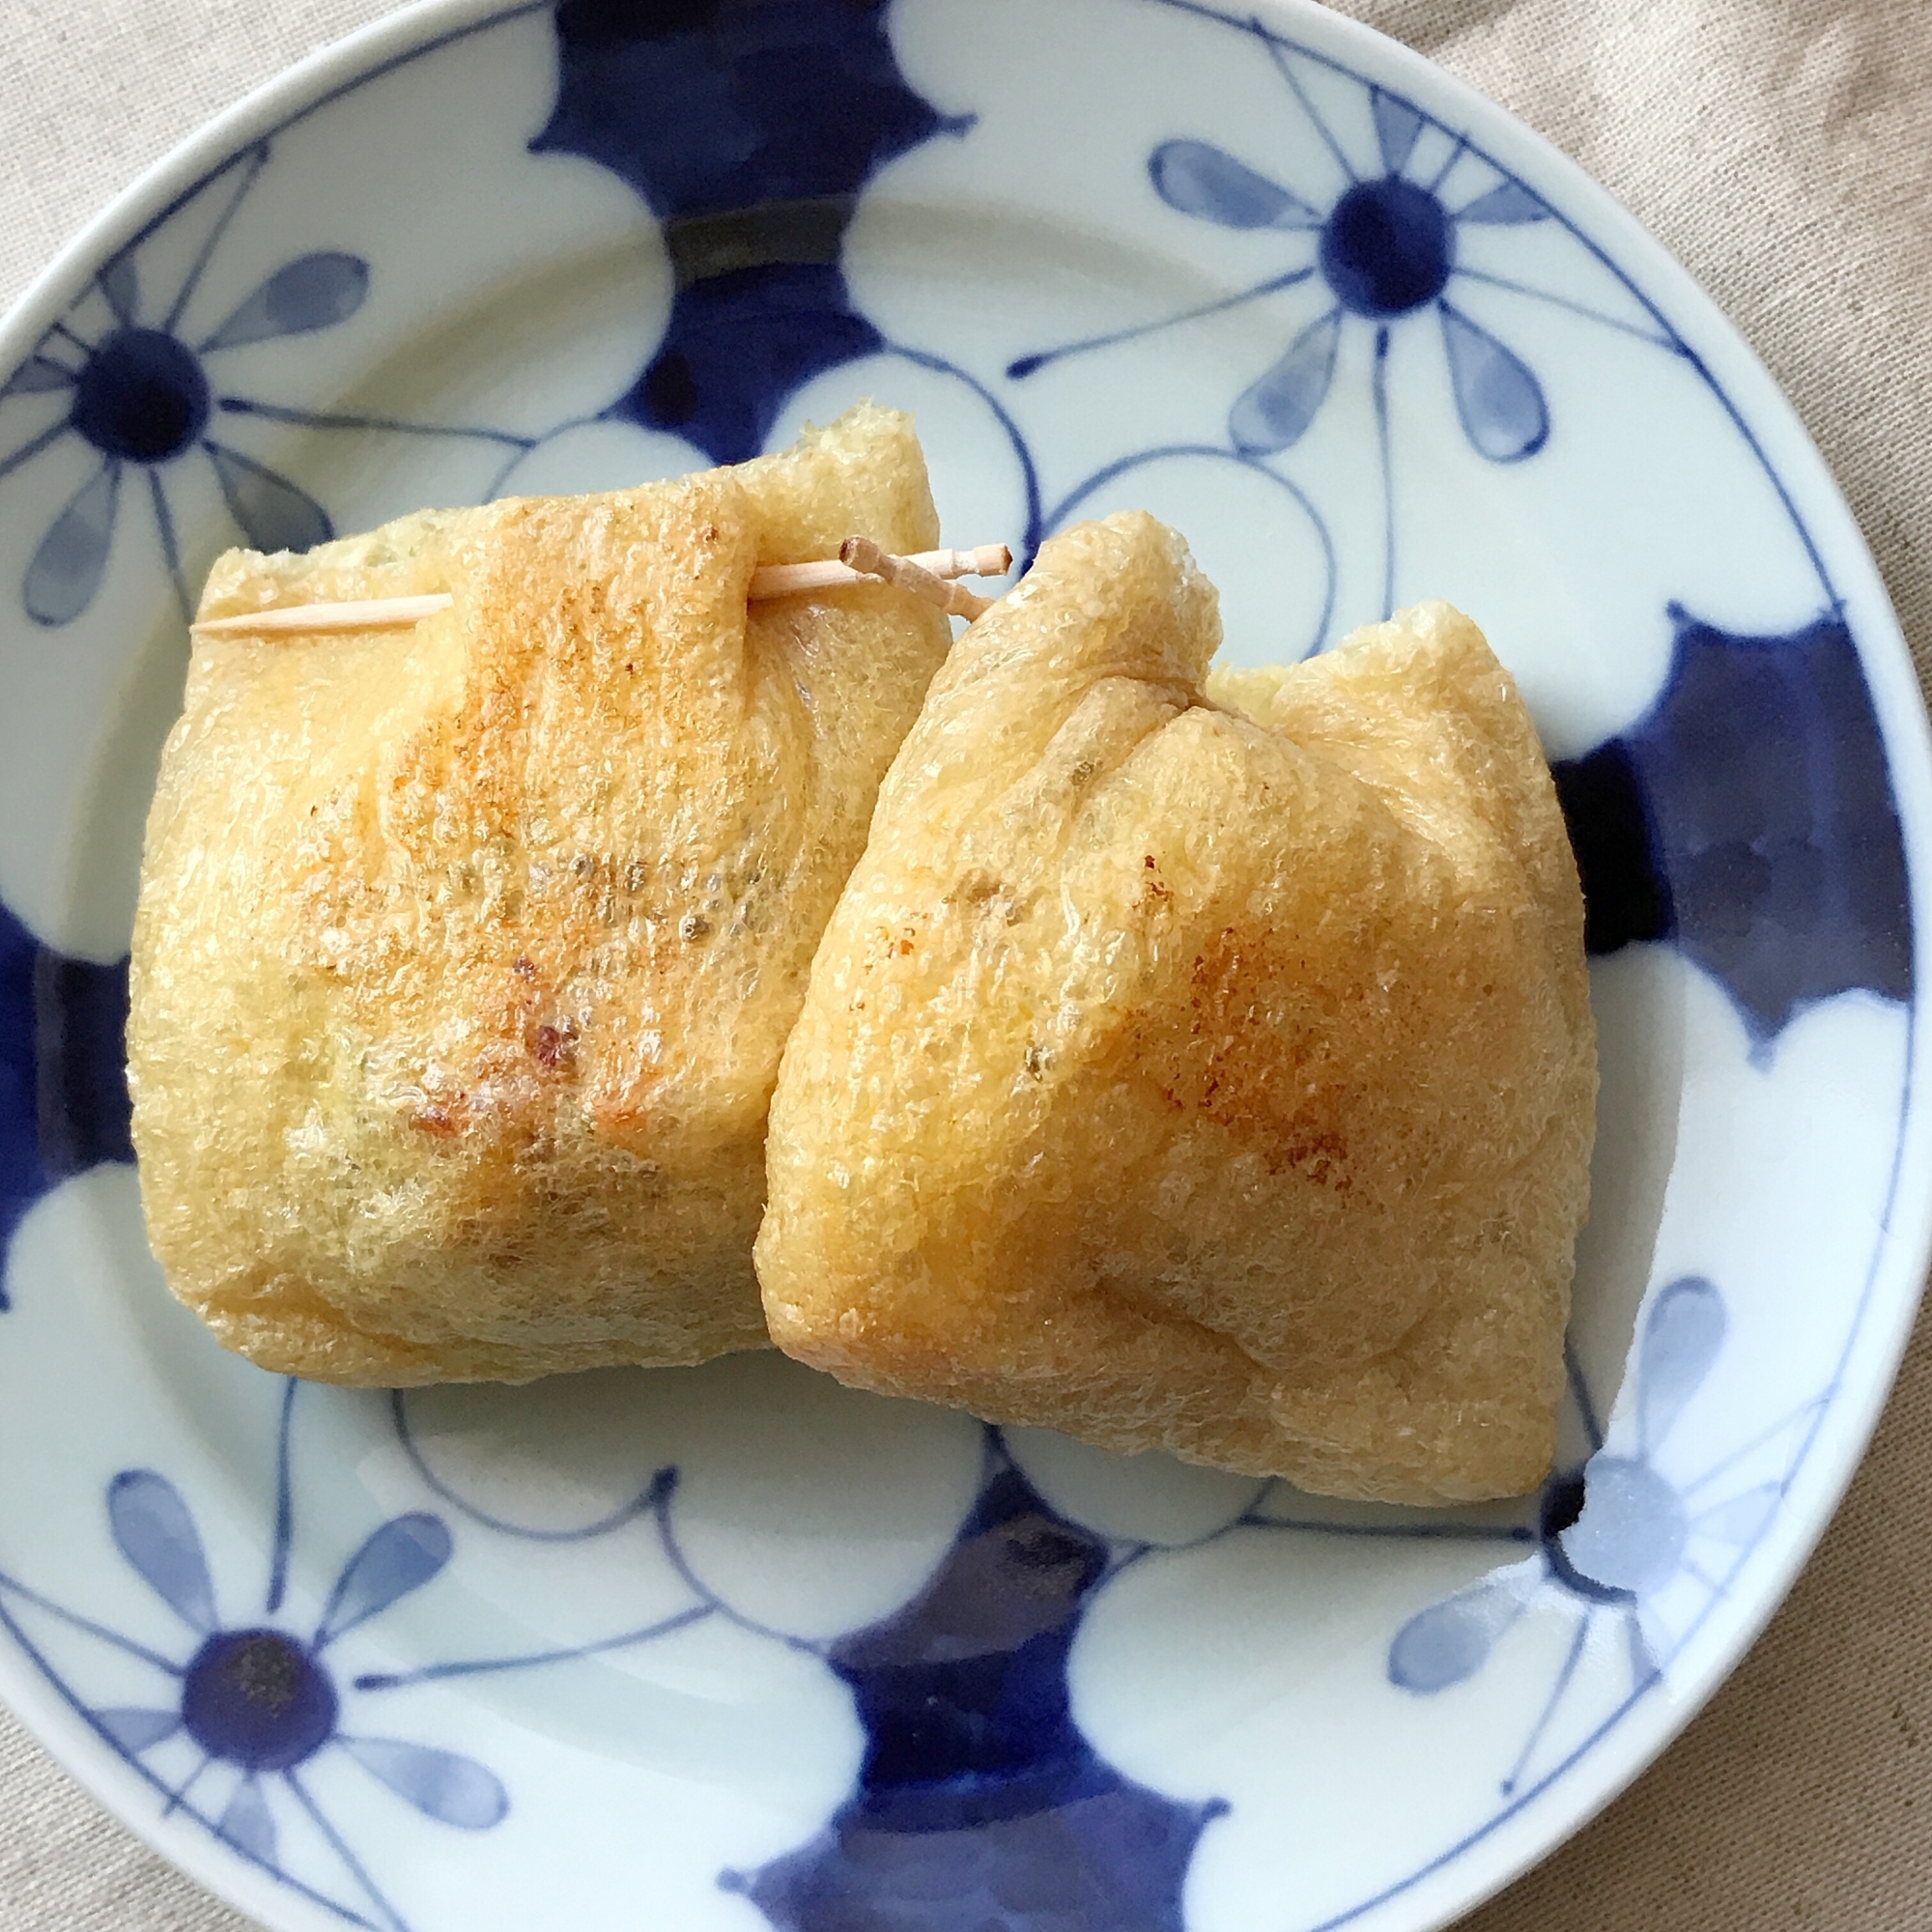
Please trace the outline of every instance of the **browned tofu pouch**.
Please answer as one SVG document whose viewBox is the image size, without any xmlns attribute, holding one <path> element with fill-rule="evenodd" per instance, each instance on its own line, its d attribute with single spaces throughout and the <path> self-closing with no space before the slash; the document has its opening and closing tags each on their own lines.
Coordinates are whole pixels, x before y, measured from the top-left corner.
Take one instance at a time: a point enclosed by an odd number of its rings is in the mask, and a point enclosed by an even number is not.
<svg viewBox="0 0 1932 1932">
<path fill-rule="evenodd" d="M 198 638 L 149 824 L 132 964 L 129 1075 L 148 1231 L 171 1285 L 225 1344 L 278 1371 L 361 1384 L 523 1378 L 611 1362 L 685 1363 L 766 1342 L 751 1257 L 763 1201 L 766 1107 L 817 940 L 866 836 L 877 785 L 952 639 L 943 615 L 883 585 L 746 604 L 754 568 L 830 555 L 856 530 L 898 552 L 931 547 L 939 533 L 910 419 L 866 407 L 779 456 L 635 491 L 425 514 L 299 555 L 229 554 L 210 578 L 203 617 L 316 602 L 450 592 L 454 606 L 406 633 Z"/>
<path fill-rule="evenodd" d="M 1047 544 L 1028 578 L 955 645 L 882 787 L 869 841 L 821 942 L 771 1112 L 769 1206 L 756 1255 L 772 1336 L 785 1350 L 852 1383 L 1065 1431 L 1121 1452 L 1152 1448 L 1348 1497 L 1445 1503 L 1525 1492 L 1549 1465 L 1575 1242 L 1587 1207 L 1596 1072 L 1577 878 L 1547 764 L 1517 689 L 1473 624 L 1445 605 L 1423 606 L 1292 669 L 1208 674 L 1220 633 L 1215 595 L 1172 531 L 1137 514 L 1080 526 Z"/>
</svg>

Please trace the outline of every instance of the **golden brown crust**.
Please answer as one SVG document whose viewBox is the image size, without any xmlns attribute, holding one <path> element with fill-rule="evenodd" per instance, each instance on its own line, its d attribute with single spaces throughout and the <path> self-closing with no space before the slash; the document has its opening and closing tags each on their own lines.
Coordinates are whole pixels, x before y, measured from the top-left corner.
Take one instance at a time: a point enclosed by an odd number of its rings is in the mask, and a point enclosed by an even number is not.
<svg viewBox="0 0 1932 1932">
<path fill-rule="evenodd" d="M 749 1253 L 762 1205 L 765 1108 L 817 938 L 865 835 L 878 781 L 951 638 L 940 614 L 884 587 L 746 604 L 755 567 L 829 554 L 855 529 L 903 551 L 936 542 L 936 521 L 909 419 L 865 408 L 773 459 L 634 491 L 425 514 L 298 557 L 231 554 L 211 576 L 204 616 L 310 601 L 450 590 L 455 607 L 406 634 L 198 640 L 151 816 L 133 956 L 128 1071 L 150 1237 L 174 1288 L 224 1341 L 269 1366 L 329 1380 L 393 1383 L 526 1377 L 610 1362 L 683 1363 L 766 1342 Z"/>
<path fill-rule="evenodd" d="M 1206 677 L 1220 632 L 1212 596 L 1176 537 L 1147 517 L 1117 517 L 1050 542 L 1025 583 L 957 644 L 883 786 L 870 840 L 822 941 L 772 1108 L 769 1208 L 756 1256 L 774 1340 L 848 1381 L 1066 1431 L 1125 1452 L 1152 1447 L 1340 1494 L 1435 1503 L 1522 1492 L 1548 1466 L 1575 1237 L 1585 1213 L 1596 1079 L 1579 889 L 1548 773 L 1517 691 L 1472 624 L 1443 605 L 1425 607 L 1294 669 Z"/>
</svg>

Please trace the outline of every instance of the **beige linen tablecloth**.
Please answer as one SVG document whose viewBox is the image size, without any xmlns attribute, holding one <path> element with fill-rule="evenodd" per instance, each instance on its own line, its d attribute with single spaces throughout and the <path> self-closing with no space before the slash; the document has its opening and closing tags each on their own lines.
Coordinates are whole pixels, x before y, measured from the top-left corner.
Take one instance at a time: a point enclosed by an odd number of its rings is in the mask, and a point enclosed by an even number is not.
<svg viewBox="0 0 1932 1932">
<path fill-rule="evenodd" d="M 1608 186 L 1691 269 L 1769 362 L 1835 469 L 1886 576 L 1924 681 L 1932 668 L 1932 0 L 1350 0 L 1347 10 L 1428 53 L 1527 120 Z M 1465 1923 L 1476 1932 L 1913 1932 L 1932 1925 L 1932 1339 L 1923 1321 L 1872 1451 L 1818 1553 L 1766 1636 L 1678 1745 L 1596 1824 Z M 0 306 L 9 305 L 49 256 L 124 184 L 204 120 L 295 58 L 386 11 L 374 0 L 5 0 L 0 6 Z M 0 1932 L 243 1932 L 244 1922 L 175 1874 L 103 1815 L 0 1711 Z"/>
</svg>

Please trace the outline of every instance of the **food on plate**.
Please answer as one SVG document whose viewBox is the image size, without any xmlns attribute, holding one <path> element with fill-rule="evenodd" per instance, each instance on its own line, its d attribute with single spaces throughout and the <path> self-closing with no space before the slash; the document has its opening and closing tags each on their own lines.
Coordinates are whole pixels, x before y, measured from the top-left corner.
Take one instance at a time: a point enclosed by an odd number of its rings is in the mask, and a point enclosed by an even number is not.
<svg viewBox="0 0 1932 1932">
<path fill-rule="evenodd" d="M 448 597 L 412 629 L 199 636 L 149 823 L 131 973 L 129 1078 L 148 1231 L 171 1286 L 226 1345 L 277 1371 L 356 1384 L 515 1378 L 611 1362 L 682 1363 L 766 1343 L 750 1251 L 762 1208 L 767 1102 L 819 934 L 864 841 L 877 785 L 952 639 L 942 612 L 884 583 L 858 583 L 747 605 L 758 567 L 832 557 L 854 530 L 897 553 L 929 549 L 939 532 L 911 420 L 867 406 L 772 458 L 632 491 L 421 514 L 298 556 L 231 553 L 214 566 L 200 615 L 213 621 L 293 605 Z"/>
<path fill-rule="evenodd" d="M 1549 1465 L 1575 1239 L 1586 1213 L 1596 1070 L 1577 878 L 1548 771 L 1518 691 L 1470 620 L 1428 604 L 1293 668 L 1208 673 L 1220 635 L 1216 599 L 1179 537 L 1143 514 L 1083 526 L 1046 544 L 1031 575 L 955 645 L 882 786 L 869 840 L 823 937 L 772 1103 L 769 1205 L 756 1254 L 771 1335 L 788 1352 L 855 1384 L 1067 1432 L 1121 1452 L 1155 1449 L 1343 1496 L 1440 1504 L 1525 1492 Z"/>
</svg>

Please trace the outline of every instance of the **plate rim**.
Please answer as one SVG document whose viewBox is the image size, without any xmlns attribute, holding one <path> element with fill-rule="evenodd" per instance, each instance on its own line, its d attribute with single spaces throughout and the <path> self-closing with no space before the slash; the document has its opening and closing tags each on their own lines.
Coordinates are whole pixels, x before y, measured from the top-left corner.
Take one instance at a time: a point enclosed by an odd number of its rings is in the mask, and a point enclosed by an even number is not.
<svg viewBox="0 0 1932 1932">
<path fill-rule="evenodd" d="M 1249 0 L 1239 15 L 1204 0 L 1156 0 L 1161 8 L 1236 30 L 1261 25 L 1354 71 L 1398 77 L 1479 133 L 1487 154 L 1538 185 L 1562 186 L 1566 223 L 1646 301 L 1662 306 L 1735 424 L 1751 443 L 1847 621 L 1877 717 L 1907 863 L 1916 972 L 1907 1016 L 1905 1082 L 1887 1206 L 1839 1366 L 1863 1363 L 1855 1381 L 1835 1384 L 1833 1402 L 1790 1478 L 1797 1503 L 1783 1536 L 1751 1552 L 1737 1572 L 1745 1604 L 1720 1641 L 1705 1643 L 1654 1714 L 1604 1749 L 1642 1696 L 1627 1699 L 1587 1742 L 1520 1799 L 1418 1870 L 1344 1916 L 1375 1923 L 1397 1897 L 1426 1889 L 1430 1896 L 1408 1932 L 1425 1932 L 1473 1910 L 1573 1837 L 1670 1747 L 1764 1633 L 1840 1508 L 1890 1397 L 1932 1266 L 1932 1144 L 1921 1095 L 1932 1082 L 1932 1027 L 1921 1025 L 1932 922 L 1932 723 L 1906 639 L 1866 540 L 1832 468 L 1757 350 L 1671 249 L 1577 161 L 1505 106 L 1429 56 L 1317 0 Z M 150 162 L 70 238 L 0 318 L 0 370 L 19 362 L 107 261 L 138 242 L 242 149 L 290 128 L 357 87 L 455 43 L 526 15 L 553 11 L 556 0 L 412 0 L 276 71 Z M 270 1924 L 337 1922 L 288 1881 L 141 1810 L 148 1784 L 105 1747 L 53 1679 L 12 1644 L 0 1650 L 0 1694 L 39 1746 L 143 1844 L 219 1899 Z M 1784 485 L 1787 465 L 1802 472 L 1804 510 Z"/>
</svg>

